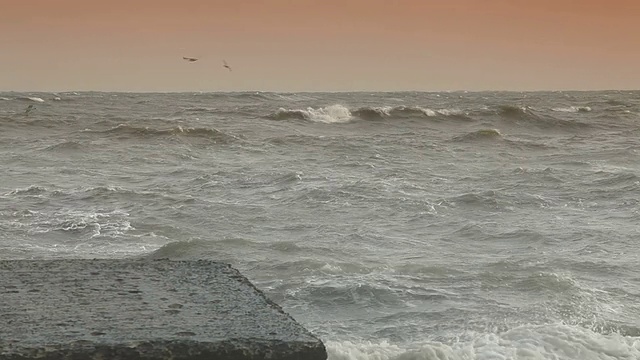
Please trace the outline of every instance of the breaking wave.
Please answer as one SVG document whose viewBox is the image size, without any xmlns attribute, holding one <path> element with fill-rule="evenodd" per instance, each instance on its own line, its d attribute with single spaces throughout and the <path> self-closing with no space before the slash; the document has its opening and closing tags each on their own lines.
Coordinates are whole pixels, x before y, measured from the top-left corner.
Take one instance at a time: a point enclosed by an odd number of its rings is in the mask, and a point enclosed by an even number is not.
<svg viewBox="0 0 640 360">
<path fill-rule="evenodd" d="M 44 103 L 46 101 L 41 98 L 37 97 L 20 97 L 19 100 L 28 101 L 36 102 L 40 103 Z"/>
<path fill-rule="evenodd" d="M 399 119 L 420 118 L 436 118 L 440 117 L 467 120 L 472 119 L 464 112 L 457 109 L 442 109 L 434 110 L 417 106 L 400 106 L 362 107 L 352 110 L 342 105 L 332 105 L 327 107 L 300 109 L 286 109 L 282 108 L 265 117 L 274 120 L 303 120 L 315 122 L 332 123 L 336 123 L 347 122 L 354 119 L 369 120 Z"/>
<path fill-rule="evenodd" d="M 273 120 L 288 120 L 292 119 L 297 120 L 305 120 L 314 122 L 331 123 L 342 123 L 350 121 L 353 117 L 349 109 L 341 105 L 331 105 L 333 106 L 323 107 L 316 109 L 310 107 L 305 110 L 297 109 L 290 110 L 282 108 L 279 109 L 274 113 L 266 117 Z"/>
<path fill-rule="evenodd" d="M 408 346 L 397 346 L 386 341 L 378 342 L 346 341 L 326 341 L 329 360 L 421 360 L 427 359 L 438 360 L 462 360 L 475 359 L 479 360 L 508 359 L 552 359 L 559 360 L 590 359 L 640 359 L 639 337 L 635 334 L 626 334 L 621 332 L 601 333 L 592 329 L 559 323 L 546 325 L 524 325 L 501 331 L 473 332 L 458 335 L 457 340 L 451 342 L 433 341 L 424 341 Z"/>
</svg>

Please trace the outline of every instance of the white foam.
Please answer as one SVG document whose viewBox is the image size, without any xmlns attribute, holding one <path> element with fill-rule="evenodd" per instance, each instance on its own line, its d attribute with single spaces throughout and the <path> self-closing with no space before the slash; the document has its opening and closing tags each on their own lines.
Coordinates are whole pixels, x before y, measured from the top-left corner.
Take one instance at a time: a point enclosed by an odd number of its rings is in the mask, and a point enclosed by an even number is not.
<svg viewBox="0 0 640 360">
<path fill-rule="evenodd" d="M 551 110 L 558 112 L 568 112 L 572 113 L 581 112 L 589 112 L 593 109 L 587 106 L 570 106 L 568 107 L 562 107 L 554 108 Z"/>
<path fill-rule="evenodd" d="M 326 123 L 342 123 L 350 121 L 352 119 L 352 115 L 348 108 L 341 105 L 330 105 L 332 106 L 323 107 L 316 109 L 309 107 L 305 110 L 290 110 L 280 109 L 279 112 L 297 112 L 301 113 L 304 118 L 310 121 Z"/>
<path fill-rule="evenodd" d="M 438 113 L 445 116 L 464 115 L 464 113 L 462 110 L 458 109 L 440 109 L 436 111 Z"/>
<path fill-rule="evenodd" d="M 432 110 L 433 109 L 417 107 L 418 111 L 419 110 L 425 115 L 429 117 L 434 117 L 438 115 L 436 111 Z"/>
<path fill-rule="evenodd" d="M 423 108 L 418 106 L 414 109 L 416 109 L 420 111 L 425 115 L 429 117 L 435 117 L 439 115 L 447 116 L 464 115 L 463 111 L 459 109 L 445 109 L 447 108 L 435 110 L 428 108 Z"/>
<path fill-rule="evenodd" d="M 35 102 L 39 102 L 41 103 L 45 102 L 42 98 L 36 97 L 27 97 L 27 99 Z"/>
<path fill-rule="evenodd" d="M 623 360 L 640 359 L 640 338 L 622 335 L 615 333 L 604 335 L 581 327 L 558 324 L 548 325 L 528 325 L 517 327 L 501 333 L 489 333 L 473 335 L 467 339 L 447 344 L 439 342 L 426 342 L 409 346 L 399 346 L 383 341 L 378 343 L 342 341 L 326 341 L 328 360 L 473 360 L 509 360 L 513 359 L 544 360 L 548 359 L 559 360 Z"/>
<path fill-rule="evenodd" d="M 384 115 L 389 116 L 391 112 L 394 108 L 390 106 L 383 106 L 381 107 L 373 107 L 372 109 L 377 112 Z"/>
<path fill-rule="evenodd" d="M 60 231 L 71 232 L 87 229 L 90 233 L 89 237 L 92 238 L 100 236 L 113 238 L 118 237 L 134 229 L 128 218 L 129 214 L 120 210 L 106 211 L 84 211 L 72 210 L 68 211 L 50 213 L 38 212 L 30 212 L 21 216 L 21 220 L 13 223 L 13 227 L 28 227 L 29 234 L 41 234 L 53 231 Z"/>
</svg>

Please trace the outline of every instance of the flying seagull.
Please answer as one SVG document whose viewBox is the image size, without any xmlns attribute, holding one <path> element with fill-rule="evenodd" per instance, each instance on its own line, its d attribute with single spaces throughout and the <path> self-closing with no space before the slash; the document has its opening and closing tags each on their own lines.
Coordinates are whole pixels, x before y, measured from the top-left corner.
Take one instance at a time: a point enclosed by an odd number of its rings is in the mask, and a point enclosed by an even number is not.
<svg viewBox="0 0 640 360">
<path fill-rule="evenodd" d="M 223 66 L 229 70 L 230 71 L 232 71 L 231 67 L 229 66 L 225 60 L 223 60 Z"/>
<path fill-rule="evenodd" d="M 194 62 L 199 60 L 196 58 L 187 57 L 183 57 L 183 59 L 189 62 Z"/>
</svg>

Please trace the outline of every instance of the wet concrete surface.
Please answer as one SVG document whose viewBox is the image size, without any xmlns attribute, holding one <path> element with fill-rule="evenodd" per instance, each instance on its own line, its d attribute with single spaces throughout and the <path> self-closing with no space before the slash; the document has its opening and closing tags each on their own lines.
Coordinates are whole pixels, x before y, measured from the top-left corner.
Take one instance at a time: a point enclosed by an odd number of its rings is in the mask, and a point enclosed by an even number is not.
<svg viewBox="0 0 640 360">
<path fill-rule="evenodd" d="M 131 260 L 70 260 L 32 260 L 0 261 L 0 359 L 222 359 L 284 359 L 324 360 L 327 356 L 323 343 L 271 301 L 236 270 L 226 264 L 209 261 Z"/>
</svg>

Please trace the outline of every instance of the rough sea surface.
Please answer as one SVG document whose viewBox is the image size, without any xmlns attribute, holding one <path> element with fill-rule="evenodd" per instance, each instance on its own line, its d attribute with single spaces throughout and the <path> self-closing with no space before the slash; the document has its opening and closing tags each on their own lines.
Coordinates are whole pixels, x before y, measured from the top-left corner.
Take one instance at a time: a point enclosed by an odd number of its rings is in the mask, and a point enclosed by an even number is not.
<svg viewBox="0 0 640 360">
<path fill-rule="evenodd" d="M 133 257 L 216 260 L 231 263 L 303 325 L 323 338 L 331 360 L 490 359 L 640 359 L 640 92 L 607 92 L 351 93 L 184 93 L 162 94 L 108 93 L 0 93 L 0 259 L 105 258 Z"/>
</svg>

